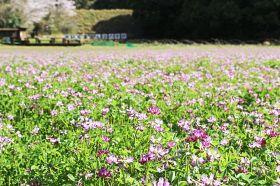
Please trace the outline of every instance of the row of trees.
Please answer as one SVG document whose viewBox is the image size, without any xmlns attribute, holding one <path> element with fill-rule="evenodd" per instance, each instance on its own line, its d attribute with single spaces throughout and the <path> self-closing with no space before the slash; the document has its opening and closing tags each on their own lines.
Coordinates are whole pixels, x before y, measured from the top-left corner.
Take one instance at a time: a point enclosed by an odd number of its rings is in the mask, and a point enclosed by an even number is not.
<svg viewBox="0 0 280 186">
<path fill-rule="evenodd" d="M 41 0 L 0 0 L 0 27 L 12 27 L 21 26 L 26 27 L 30 30 L 37 29 L 41 29 L 46 31 L 61 32 L 66 32 L 72 29 L 73 25 L 69 19 L 70 17 L 75 15 L 75 11 L 76 9 L 74 1 L 70 0 L 47 0 L 49 1 Z"/>
<path fill-rule="evenodd" d="M 174 0 L 170 1 L 162 0 L 139 0 L 135 7 L 135 17 L 141 20 L 143 24 L 146 36 L 152 37 L 183 38 L 206 39 L 210 38 L 241 39 L 262 39 L 266 38 L 279 37 L 280 25 L 280 0 Z"/>
<path fill-rule="evenodd" d="M 125 8 L 134 9 L 133 17 L 140 23 L 143 31 L 143 37 L 149 38 L 181 38 L 200 39 L 217 38 L 232 39 L 236 38 L 241 39 L 253 39 L 277 37 L 280 32 L 280 0 L 47 0 L 0 0 L 0 27 L 5 27 L 18 25 L 30 27 L 30 25 L 34 25 L 40 30 L 45 25 L 49 25 L 52 29 L 56 28 L 59 31 L 67 32 L 74 27 L 73 22 L 69 17 L 73 16 L 76 8 L 95 9 L 108 9 Z"/>
<path fill-rule="evenodd" d="M 197 39 L 218 38 L 233 39 L 231 38 L 248 39 L 252 39 L 277 37 L 280 32 L 280 0 L 92 0 L 76 0 L 77 4 L 80 1 L 87 2 L 87 6 L 79 6 L 82 8 L 96 8 L 100 9 L 109 8 L 130 8 L 134 9 L 134 17 L 139 20 L 142 24 L 145 37 L 162 38 L 193 38 Z"/>
</svg>

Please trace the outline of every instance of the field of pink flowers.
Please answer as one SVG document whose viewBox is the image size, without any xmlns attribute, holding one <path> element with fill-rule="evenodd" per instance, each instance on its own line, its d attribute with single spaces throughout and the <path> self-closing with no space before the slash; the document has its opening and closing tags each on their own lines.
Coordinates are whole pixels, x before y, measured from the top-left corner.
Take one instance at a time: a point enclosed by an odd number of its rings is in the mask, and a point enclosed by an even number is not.
<svg viewBox="0 0 280 186">
<path fill-rule="evenodd" d="M 129 49 L 123 48 L 109 49 L 73 48 L 69 49 L 49 48 L 0 48 L 0 185 L 42 186 L 71 185 L 126 185 L 177 186 L 195 185 L 202 186 L 237 185 L 280 185 L 280 73 L 280 48 L 270 47 L 196 46 L 198 47 L 157 47 Z"/>
</svg>

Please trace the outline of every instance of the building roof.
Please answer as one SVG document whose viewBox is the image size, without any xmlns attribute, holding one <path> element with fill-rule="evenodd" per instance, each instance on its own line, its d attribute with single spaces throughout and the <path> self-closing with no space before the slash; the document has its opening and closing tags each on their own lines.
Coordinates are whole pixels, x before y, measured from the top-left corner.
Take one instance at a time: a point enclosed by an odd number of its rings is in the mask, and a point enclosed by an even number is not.
<svg viewBox="0 0 280 186">
<path fill-rule="evenodd" d="M 28 29 L 19 27 L 17 28 L 0 28 L 0 32 L 3 31 L 25 31 Z"/>
</svg>

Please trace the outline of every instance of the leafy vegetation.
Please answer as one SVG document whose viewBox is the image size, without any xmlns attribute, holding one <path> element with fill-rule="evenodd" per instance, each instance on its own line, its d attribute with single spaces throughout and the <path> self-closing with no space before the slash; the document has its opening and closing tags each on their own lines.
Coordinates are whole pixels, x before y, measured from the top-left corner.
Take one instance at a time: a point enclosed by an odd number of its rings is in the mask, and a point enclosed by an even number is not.
<svg viewBox="0 0 280 186">
<path fill-rule="evenodd" d="M 144 31 L 143 36 L 151 38 L 180 38 L 203 39 L 215 38 L 230 39 L 261 39 L 278 38 L 278 36 L 280 25 L 280 17 L 279 12 L 280 2 L 272 0 L 265 1 L 263 0 L 233 0 L 229 1 L 219 0 L 174 0 L 170 1 L 162 0 L 97 0 L 91 3 L 91 8 L 104 9 L 116 9 L 125 8 L 134 10 L 134 17 L 140 21 Z"/>
<path fill-rule="evenodd" d="M 138 1 L 132 1 L 136 3 L 134 7 L 135 12 L 134 16 L 140 19 L 144 26 L 146 36 L 174 38 L 194 38 L 202 39 L 209 38 L 240 39 L 258 39 L 277 38 L 279 30 L 280 20 L 279 9 L 280 5 L 280 1 L 248 0 L 233 0 L 229 1 L 219 0 L 175 0 L 171 1 L 159 0 L 142 0 Z"/>
<path fill-rule="evenodd" d="M 280 5 L 280 1 L 274 0 L 231 0 L 231 1 L 217 0 L 139 0 L 58 0 L 58 4 L 68 6 L 54 6 L 56 1 L 48 1 L 49 3 L 42 1 L 27 0 L 25 4 L 25 0 L 0 0 L 0 27 L 26 25 L 32 30 L 32 23 L 38 23 L 36 29 L 41 32 L 46 32 L 45 26 L 52 27 L 53 32 L 68 32 L 87 31 L 92 30 L 91 26 L 96 24 L 99 19 L 94 17 L 102 14 L 106 19 L 106 27 L 105 31 L 112 25 L 113 29 L 117 25 L 121 25 L 115 30 L 127 29 L 128 34 L 133 27 L 132 32 L 141 33 L 134 36 L 155 39 L 161 38 L 190 39 L 227 39 L 250 40 L 262 40 L 277 39 L 280 31 L 280 16 L 279 11 Z M 73 22 L 67 20 L 73 20 L 67 16 L 63 19 L 68 12 L 72 12 L 74 8 L 79 8 L 78 17 L 86 18 L 85 22 L 82 19 L 82 29 Z M 124 13 L 117 9 L 132 10 L 133 19 L 130 12 L 123 21 L 119 20 Z M 97 15 L 90 11 L 85 11 L 82 9 L 97 9 L 101 10 L 106 9 L 103 14 L 99 11 Z M 128 28 L 121 23 L 129 24 Z M 36 3 L 38 4 L 32 7 Z M 87 18 L 91 18 L 91 21 Z"/>
<path fill-rule="evenodd" d="M 75 17 L 76 22 L 77 26 L 77 32 L 80 33 L 86 33 L 99 32 L 96 30 L 101 29 L 103 34 L 104 33 L 116 33 L 121 30 L 126 33 L 132 33 L 132 31 L 138 32 L 136 31 L 137 27 L 132 23 L 136 21 L 132 18 L 133 11 L 131 10 L 126 10 L 122 9 L 122 10 L 117 9 L 113 10 L 88 10 L 82 9 L 84 10 L 77 10 L 77 14 Z M 129 19 L 116 20 L 116 22 L 112 21 L 107 25 L 101 26 L 101 28 L 96 26 L 102 22 L 105 22 L 116 17 L 120 17 L 122 16 L 126 17 L 125 16 L 129 17 Z"/>
<path fill-rule="evenodd" d="M 90 48 L 56 49 L 13 48 L 11 51 L 4 48 L 0 53 L 0 185 L 162 185 L 267 185 L 280 184 L 280 132 L 279 123 L 280 71 L 275 66 L 276 62 L 268 60 L 277 58 L 273 49 L 270 54 L 253 49 L 248 53 L 233 48 L 217 49 L 210 54 L 209 49 L 182 48 L 169 50 L 163 49 L 140 48 L 136 50 L 123 48 L 98 50 Z"/>
</svg>

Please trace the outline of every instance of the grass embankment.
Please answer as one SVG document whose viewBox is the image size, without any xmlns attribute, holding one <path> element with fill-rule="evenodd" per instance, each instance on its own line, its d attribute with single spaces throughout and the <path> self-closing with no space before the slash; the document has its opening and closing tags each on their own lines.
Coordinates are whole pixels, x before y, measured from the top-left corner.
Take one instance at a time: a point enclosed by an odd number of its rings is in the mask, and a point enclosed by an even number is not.
<svg viewBox="0 0 280 186">
<path fill-rule="evenodd" d="M 83 10 L 78 10 L 77 13 L 76 17 L 74 18 L 78 25 L 78 33 L 93 33 L 97 32 L 102 33 L 112 33 L 123 32 L 127 33 L 131 35 L 136 35 L 140 33 L 139 23 L 138 25 L 136 21 L 132 16 L 133 12 L 133 10 L 122 9 L 108 10 L 87 10 L 81 9 Z"/>
</svg>

